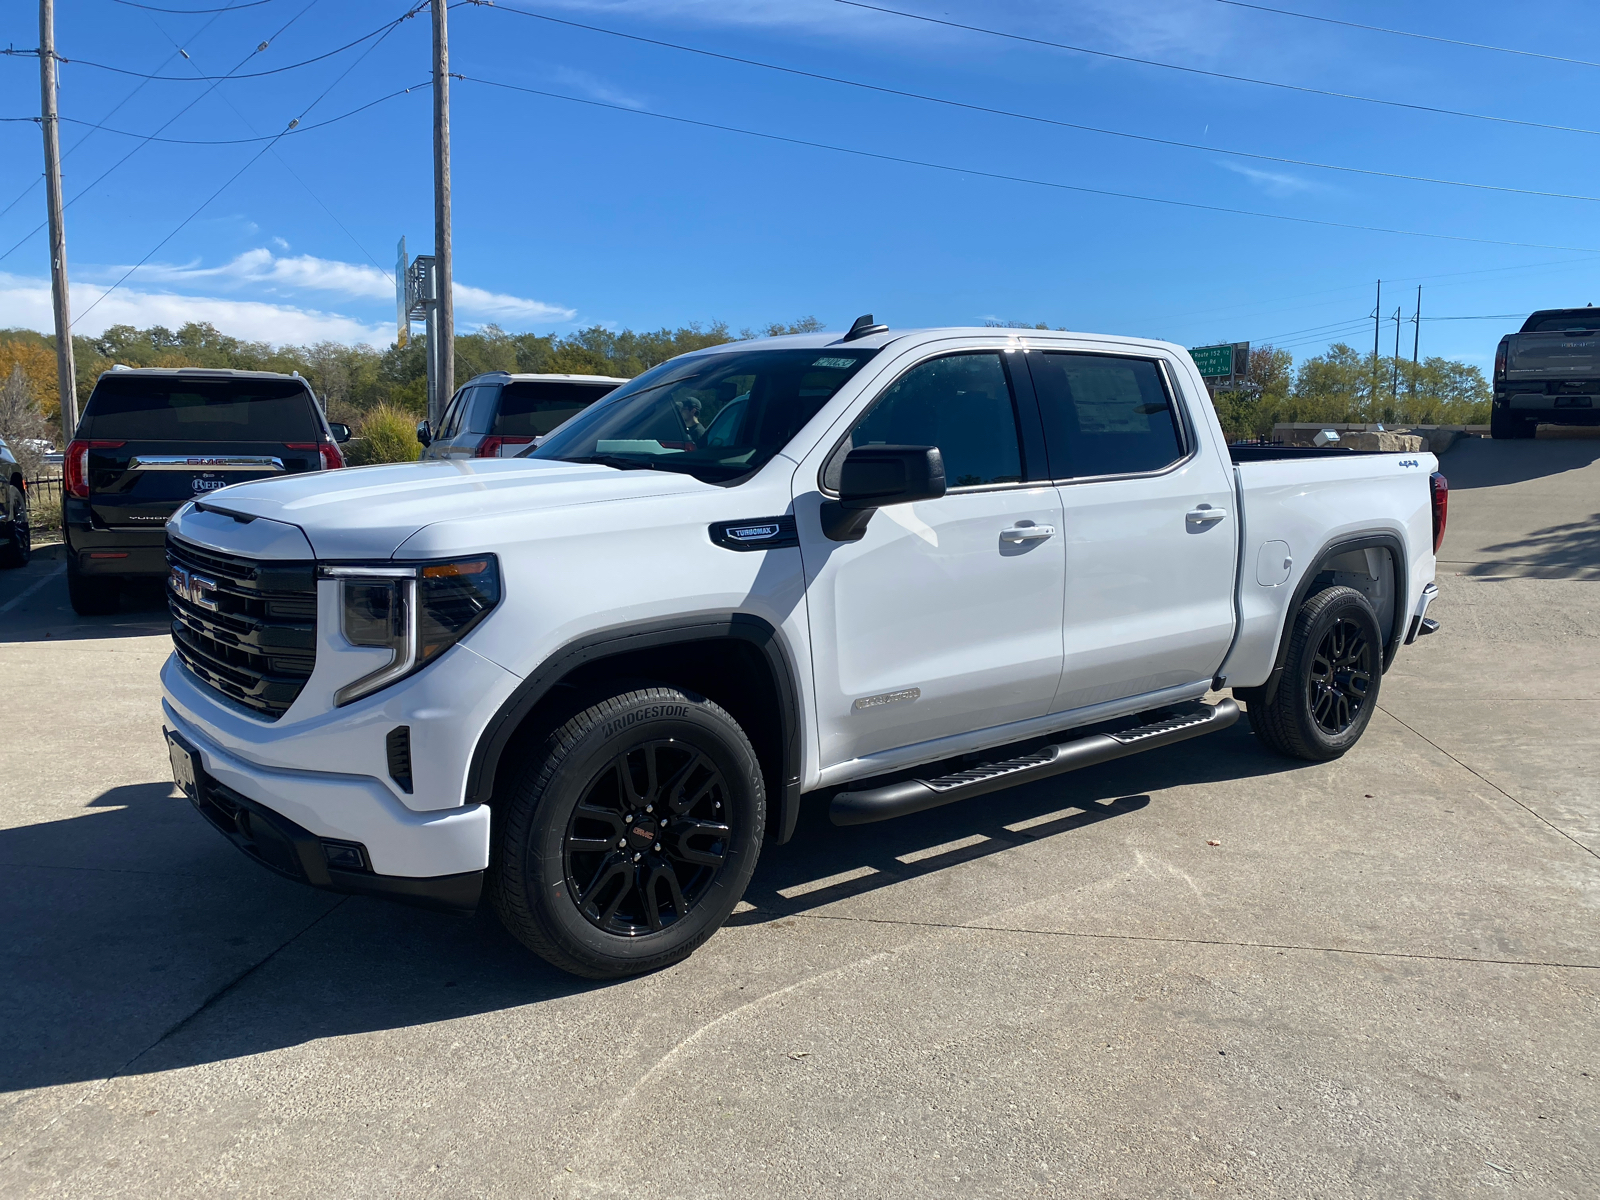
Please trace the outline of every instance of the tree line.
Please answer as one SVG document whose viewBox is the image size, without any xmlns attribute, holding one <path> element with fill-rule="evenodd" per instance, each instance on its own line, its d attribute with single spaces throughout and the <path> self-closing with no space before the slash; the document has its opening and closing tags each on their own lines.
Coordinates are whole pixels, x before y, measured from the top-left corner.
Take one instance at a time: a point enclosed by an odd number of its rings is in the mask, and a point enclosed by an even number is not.
<svg viewBox="0 0 1600 1200">
<path fill-rule="evenodd" d="M 1491 390 L 1478 367 L 1434 356 L 1419 363 L 1366 355 L 1341 342 L 1295 366 L 1291 352 L 1268 345 L 1253 349 L 1245 387 L 1213 398 L 1223 427 L 1233 437 L 1264 436 L 1279 422 L 1313 421 L 1400 424 L 1479 424 L 1487 422 Z M 382 349 L 327 341 L 305 346 L 251 342 L 222 333 L 208 323 L 189 323 L 180 328 L 113 326 L 97 336 L 74 336 L 77 393 L 81 406 L 100 374 L 118 363 L 132 367 L 218 367 L 300 373 L 323 399 L 330 419 L 349 422 L 359 432 L 367 418 L 419 417 L 425 413 L 426 369 L 421 338 Z M 511 334 L 493 325 L 454 338 L 457 382 L 488 371 L 591 374 L 632 377 L 675 355 L 740 339 L 820 330 L 822 323 L 809 317 L 736 332 L 723 321 L 650 331 L 612 330 L 598 325 L 566 335 Z M 0 382 L 9 385 L 7 410 L 24 406 L 37 413 L 51 438 L 60 421 L 53 338 L 30 330 L 0 330 Z"/>
<path fill-rule="evenodd" d="M 1492 391 L 1478 367 L 1456 360 L 1432 356 L 1414 364 L 1408 359 L 1365 354 L 1340 341 L 1322 354 L 1304 360 L 1296 370 L 1291 352 L 1268 345 L 1252 348 L 1244 389 L 1216 394 L 1214 403 L 1225 431 L 1232 437 L 1268 436 L 1275 424 L 1299 422 L 1374 423 L 1396 426 L 1427 424 L 1487 424 Z"/>
</svg>

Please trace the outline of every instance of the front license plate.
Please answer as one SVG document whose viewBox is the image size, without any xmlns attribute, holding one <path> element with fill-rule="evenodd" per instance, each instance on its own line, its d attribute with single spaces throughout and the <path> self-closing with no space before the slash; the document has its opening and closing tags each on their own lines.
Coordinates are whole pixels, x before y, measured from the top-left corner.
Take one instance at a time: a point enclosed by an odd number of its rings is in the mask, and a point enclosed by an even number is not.
<svg viewBox="0 0 1600 1200">
<path fill-rule="evenodd" d="M 168 731 L 169 755 L 175 783 L 192 802 L 199 802 L 199 781 L 205 776 L 199 753 L 179 735 Z"/>
</svg>

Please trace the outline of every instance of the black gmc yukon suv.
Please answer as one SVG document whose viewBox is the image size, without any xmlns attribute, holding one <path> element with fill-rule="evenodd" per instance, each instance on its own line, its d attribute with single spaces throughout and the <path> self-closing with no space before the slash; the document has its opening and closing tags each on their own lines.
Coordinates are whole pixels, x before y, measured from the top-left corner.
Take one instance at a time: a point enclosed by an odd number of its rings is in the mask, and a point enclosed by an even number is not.
<svg viewBox="0 0 1600 1200">
<path fill-rule="evenodd" d="M 297 375 L 217 369 L 118 368 L 100 375 L 64 457 L 64 524 L 68 551 L 68 588 L 73 609 L 84 615 L 114 612 L 124 578 L 167 575 L 164 524 L 183 503 L 235 482 L 345 466 L 338 444 L 349 438 L 347 426 L 328 423 L 307 381 Z"/>
<path fill-rule="evenodd" d="M 1501 338 L 1494 364 L 1491 436 L 1497 439 L 1534 438 L 1538 424 L 1600 425 L 1600 309 L 1588 307 L 1580 309 L 1543 310 L 1532 313 L 1518 333 Z"/>
</svg>

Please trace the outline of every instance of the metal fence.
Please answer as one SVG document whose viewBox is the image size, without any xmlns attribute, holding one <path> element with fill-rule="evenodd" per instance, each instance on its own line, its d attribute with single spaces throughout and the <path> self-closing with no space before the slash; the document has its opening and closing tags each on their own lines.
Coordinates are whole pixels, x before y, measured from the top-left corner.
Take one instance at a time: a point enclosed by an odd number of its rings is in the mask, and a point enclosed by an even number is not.
<svg viewBox="0 0 1600 1200">
<path fill-rule="evenodd" d="M 63 480 L 61 476 L 47 476 L 26 481 L 31 523 L 36 531 L 60 528 L 63 500 Z"/>
</svg>

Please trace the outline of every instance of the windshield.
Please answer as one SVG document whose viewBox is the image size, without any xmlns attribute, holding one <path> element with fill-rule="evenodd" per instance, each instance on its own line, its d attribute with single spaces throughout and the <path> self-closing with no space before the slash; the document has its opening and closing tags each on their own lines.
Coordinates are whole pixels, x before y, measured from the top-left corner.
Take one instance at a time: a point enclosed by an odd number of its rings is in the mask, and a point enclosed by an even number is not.
<svg viewBox="0 0 1600 1200">
<path fill-rule="evenodd" d="M 528 457 L 579 462 L 599 462 L 622 469 L 661 469 L 689 473 L 713 483 L 737 478 L 760 468 L 784 447 L 793 436 L 878 350 L 825 348 L 770 349 L 699 354 L 677 358 L 646 372 L 574 418 Z"/>
</svg>

